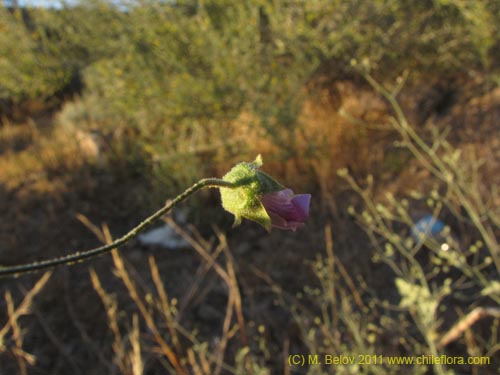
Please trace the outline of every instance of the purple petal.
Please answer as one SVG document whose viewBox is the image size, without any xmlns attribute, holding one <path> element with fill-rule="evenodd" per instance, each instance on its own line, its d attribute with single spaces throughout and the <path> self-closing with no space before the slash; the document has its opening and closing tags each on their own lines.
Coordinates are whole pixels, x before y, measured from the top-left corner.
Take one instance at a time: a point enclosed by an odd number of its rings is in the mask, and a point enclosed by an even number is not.
<svg viewBox="0 0 500 375">
<path fill-rule="evenodd" d="M 305 222 L 308 216 L 311 194 L 304 194 L 294 195 L 292 189 L 286 189 L 274 193 L 266 194 L 261 197 L 261 201 L 270 217 L 273 226 L 282 229 L 289 229 L 294 231 Z"/>
<path fill-rule="evenodd" d="M 298 220 L 299 221 L 305 221 L 309 215 L 309 211 L 311 195 L 309 194 L 298 194 L 300 195 L 295 195 L 292 199 L 292 203 L 293 203 L 296 209 L 297 214 L 299 215 Z"/>
</svg>

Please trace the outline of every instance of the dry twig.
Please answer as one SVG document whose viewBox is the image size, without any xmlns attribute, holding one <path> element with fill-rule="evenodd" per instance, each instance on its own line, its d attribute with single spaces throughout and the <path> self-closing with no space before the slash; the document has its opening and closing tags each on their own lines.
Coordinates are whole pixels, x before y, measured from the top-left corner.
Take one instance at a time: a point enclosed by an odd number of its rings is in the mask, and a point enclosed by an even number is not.
<svg viewBox="0 0 500 375">
<path fill-rule="evenodd" d="M 453 327 L 449 329 L 447 333 L 443 335 L 438 344 L 439 349 L 443 348 L 452 342 L 456 340 L 466 331 L 479 320 L 488 317 L 500 318 L 500 308 L 490 307 L 476 307 L 457 323 Z"/>
</svg>

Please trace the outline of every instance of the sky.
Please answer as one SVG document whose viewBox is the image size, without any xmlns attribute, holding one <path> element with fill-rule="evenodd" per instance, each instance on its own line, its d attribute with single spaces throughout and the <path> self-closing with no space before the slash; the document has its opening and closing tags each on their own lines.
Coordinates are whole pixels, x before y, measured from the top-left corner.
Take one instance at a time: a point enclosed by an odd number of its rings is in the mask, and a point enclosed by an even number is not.
<svg viewBox="0 0 500 375">
<path fill-rule="evenodd" d="M 19 6 L 28 6 L 26 5 L 33 6 L 54 7 L 59 6 L 61 2 L 60 0 L 19 0 L 17 1 Z M 11 2 L 13 1 L 9 0 L 4 0 L 4 4 L 7 5 Z M 69 3 L 72 1 L 66 1 Z"/>
<path fill-rule="evenodd" d="M 17 0 L 18 5 L 21 6 L 31 6 L 54 7 L 60 7 L 61 3 L 63 2 L 70 5 L 82 0 L 26 0 Z M 8 6 L 14 1 L 12 0 L 3 0 L 3 4 L 7 6 Z M 119 0 L 114 2 L 119 3 Z M 0 5 L 2 2 L 2 0 L 0 0 Z"/>
</svg>

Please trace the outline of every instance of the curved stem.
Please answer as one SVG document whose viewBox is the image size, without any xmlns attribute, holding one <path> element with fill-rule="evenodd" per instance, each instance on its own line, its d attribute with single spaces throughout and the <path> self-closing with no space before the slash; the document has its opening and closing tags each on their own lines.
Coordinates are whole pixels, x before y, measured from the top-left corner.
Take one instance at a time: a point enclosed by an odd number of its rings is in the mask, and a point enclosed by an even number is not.
<svg viewBox="0 0 500 375">
<path fill-rule="evenodd" d="M 57 266 L 65 264 L 70 264 L 82 261 L 91 257 L 99 255 L 119 247 L 138 235 L 142 231 L 148 227 L 179 203 L 197 191 L 203 188 L 235 188 L 237 184 L 214 178 L 207 178 L 199 181 L 172 200 L 168 202 L 165 206 L 147 218 L 127 233 L 110 244 L 85 251 L 72 253 L 68 255 L 56 258 L 40 261 L 24 264 L 6 267 L 0 267 L 0 276 L 19 274 Z"/>
</svg>

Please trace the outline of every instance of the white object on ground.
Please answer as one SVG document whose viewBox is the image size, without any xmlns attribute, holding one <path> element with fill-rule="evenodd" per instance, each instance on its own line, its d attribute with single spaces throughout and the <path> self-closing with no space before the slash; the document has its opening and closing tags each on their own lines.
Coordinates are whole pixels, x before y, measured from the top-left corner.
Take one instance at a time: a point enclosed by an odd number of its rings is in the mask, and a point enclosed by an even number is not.
<svg viewBox="0 0 500 375">
<path fill-rule="evenodd" d="M 150 230 L 145 233 L 138 236 L 138 240 L 140 244 L 148 246 L 160 246 L 165 248 L 172 249 L 185 248 L 190 246 L 186 240 L 176 233 L 174 229 L 166 224 L 165 224 L 160 227 L 155 228 Z"/>
</svg>

